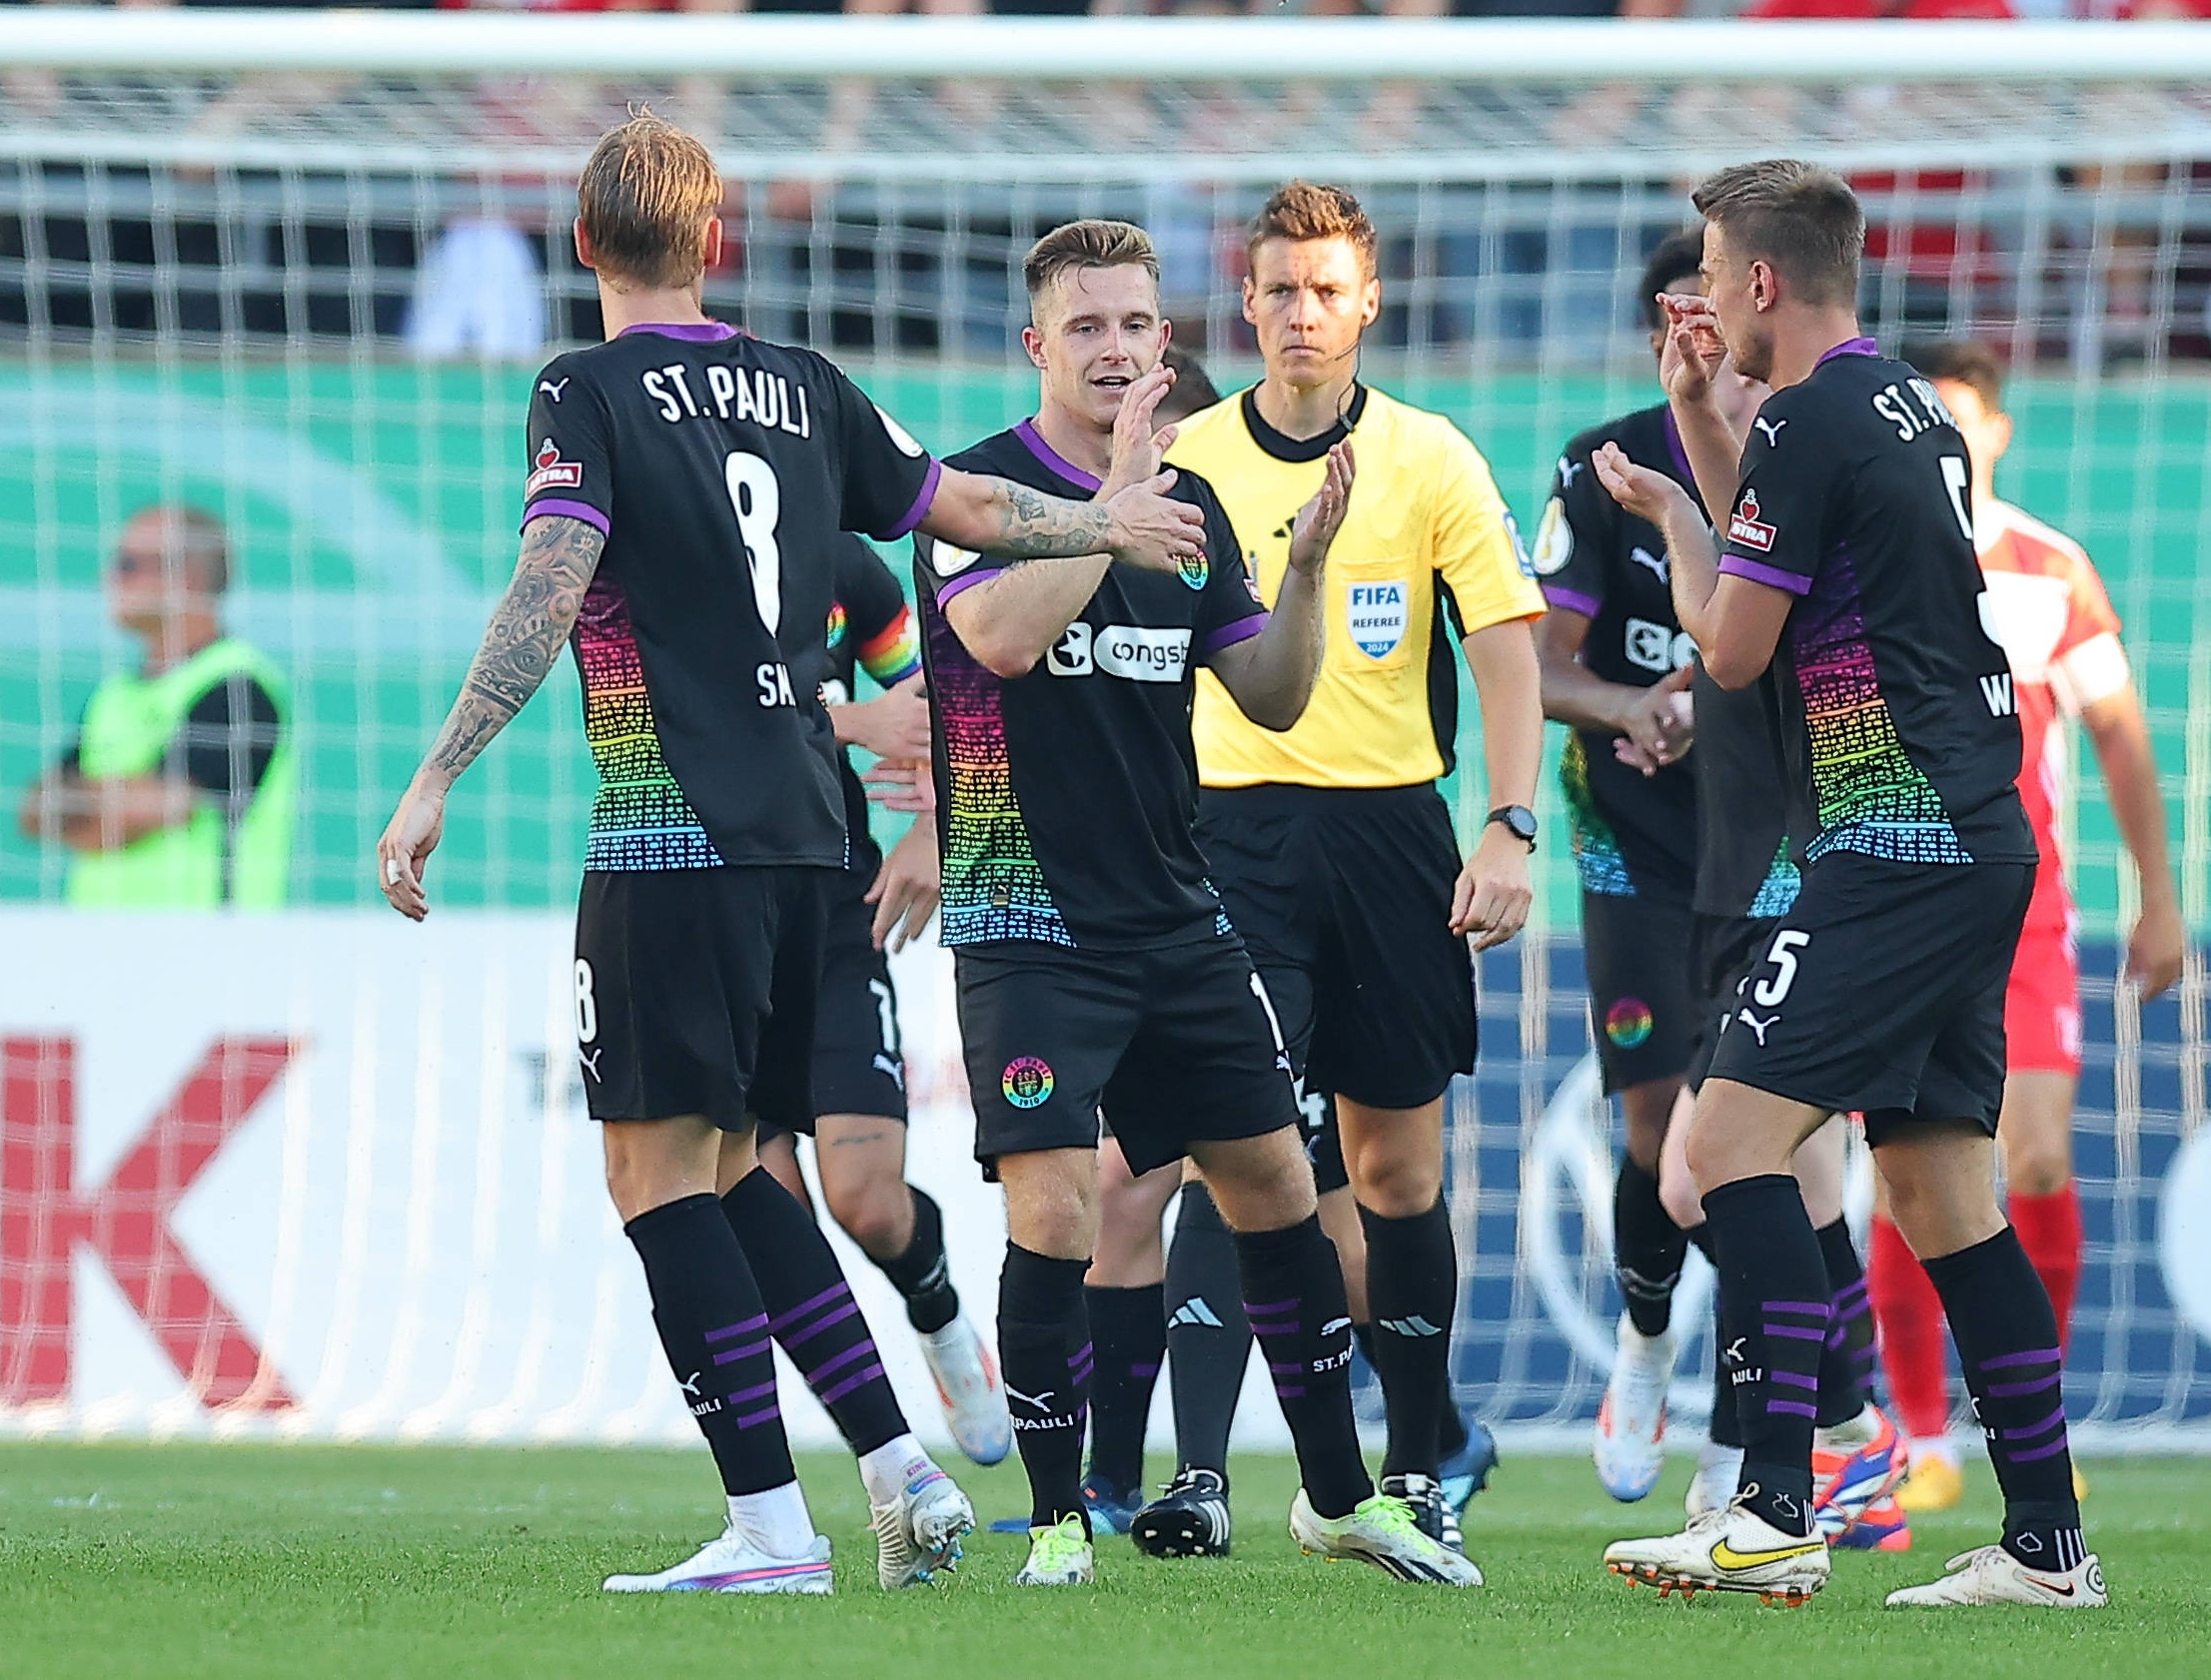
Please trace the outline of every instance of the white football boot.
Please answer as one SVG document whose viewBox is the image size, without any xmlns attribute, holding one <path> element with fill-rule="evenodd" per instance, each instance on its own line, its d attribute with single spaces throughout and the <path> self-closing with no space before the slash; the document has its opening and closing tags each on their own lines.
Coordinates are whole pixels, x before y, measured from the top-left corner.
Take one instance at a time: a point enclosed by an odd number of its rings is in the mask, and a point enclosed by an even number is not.
<svg viewBox="0 0 2211 1680">
<path fill-rule="evenodd" d="M 1351 1513 L 1334 1519 L 1319 1516 L 1301 1487 L 1291 1506 L 1289 1526 L 1293 1537 L 1306 1552 L 1367 1562 L 1406 1582 L 1475 1588 L 1485 1584 L 1482 1572 L 1473 1562 L 1421 1531 L 1413 1507 L 1401 1498 L 1379 1492 L 1360 1503 Z"/>
<path fill-rule="evenodd" d="M 601 1589 L 613 1593 L 699 1592 L 755 1594 L 829 1594 L 832 1590 L 829 1539 L 817 1534 L 806 1554 L 795 1558 L 777 1558 L 730 1530 L 700 1547 L 689 1559 L 653 1574 L 608 1576 Z"/>
<path fill-rule="evenodd" d="M 1675 1344 L 1670 1332 L 1653 1338 L 1643 1335 L 1624 1312 L 1618 1323 L 1616 1358 L 1596 1425 L 1593 1456 L 1602 1485 L 1617 1501 L 1638 1502 L 1651 1492 L 1662 1471 L 1666 1394 L 1675 1362 Z"/>
<path fill-rule="evenodd" d="M 928 1582 L 938 1570 L 953 1571 L 962 1557 L 961 1539 L 976 1525 L 971 1501 L 942 1470 L 926 1460 L 891 1502 L 871 1506 L 871 1523 L 878 1542 L 878 1580 L 887 1591 Z"/>
<path fill-rule="evenodd" d="M 962 1312 L 939 1330 L 920 1335 L 921 1350 L 935 1382 L 950 1432 L 961 1451 L 975 1463 L 988 1466 L 1002 1462 L 1012 1449 L 1013 1434 L 1003 1383 L 989 1347 Z"/>
<path fill-rule="evenodd" d="M 1636 1584 L 1657 1586 L 1661 1597 L 1677 1592 L 1686 1599 L 1701 1589 L 1757 1594 L 1763 1602 L 1800 1606 L 1826 1584 L 1830 1567 L 1828 1547 L 1816 1531 L 1806 1536 L 1792 1535 L 1773 1527 L 1747 1507 L 1748 1488 L 1722 1508 L 1694 1517 L 1681 1533 L 1612 1543 L 1603 1555 L 1607 1567 Z"/>
<path fill-rule="evenodd" d="M 2089 1552 L 2076 1566 L 2062 1572 L 2029 1569 L 1999 1545 L 1991 1545 L 1948 1559 L 1943 1576 L 1932 1582 L 1891 1592 L 1884 1601 L 1889 1608 L 1926 1608 L 1995 1605 L 2020 1605 L 2064 1609 L 2105 1607 L 2109 1601 L 2098 1555 Z"/>
</svg>

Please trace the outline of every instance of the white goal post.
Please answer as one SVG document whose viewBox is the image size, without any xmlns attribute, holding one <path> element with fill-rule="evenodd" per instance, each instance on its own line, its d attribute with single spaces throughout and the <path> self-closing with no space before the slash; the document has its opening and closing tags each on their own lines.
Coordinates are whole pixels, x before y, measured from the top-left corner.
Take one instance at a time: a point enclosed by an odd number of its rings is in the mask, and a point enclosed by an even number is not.
<svg viewBox="0 0 2211 1680">
<path fill-rule="evenodd" d="M 122 517 L 157 497 L 207 506 L 233 535 L 232 623 L 288 672 L 302 777 L 290 912 L 266 918 L 72 918 L 61 850 L 0 833 L 0 944 L 36 958 L 0 964 L 0 1431 L 222 1431 L 413 1438 L 688 1439 L 601 1196 L 563 1035 L 561 960 L 591 779 L 565 670 L 462 784 L 439 868 L 440 922 L 420 938 L 380 906 L 364 856 L 453 689 L 512 555 L 529 377 L 553 347 L 597 336 L 595 292 L 565 242 L 576 172 L 598 134 L 641 101 L 706 137 L 729 186 L 730 261 L 706 279 L 709 310 L 831 354 L 931 448 L 952 449 L 1025 414 L 1034 379 L 1018 355 L 1021 251 L 1070 216 L 1125 215 L 1154 232 L 1175 329 L 1228 391 L 1254 367 L 1237 295 L 1242 228 L 1269 188 L 1296 174 L 1354 186 L 1381 228 L 1385 300 L 1363 373 L 1458 421 L 1488 454 L 1523 529 L 1534 529 L 1558 446 L 1579 428 L 1655 400 L 1635 281 L 1701 171 L 1754 156 L 1805 155 L 1851 175 L 1870 214 L 1864 314 L 1883 340 L 1972 335 L 2003 353 L 2019 434 L 1998 487 L 2090 548 L 2123 619 L 2166 778 L 2189 927 L 2211 926 L 2211 25 L 921 18 L 101 10 L 0 7 L 0 798 L 66 752 L 90 684 L 129 655 L 105 619 L 99 571 Z M 1451 1198 L 1467 1280 L 1455 1353 L 1462 1394 L 1526 1441 L 1585 1442 L 1609 1358 L 1612 1116 L 1595 1096 L 1573 877 L 1557 787 L 1547 780 L 1537 919 L 1515 948 L 1483 959 L 1482 1071 L 1453 1096 Z M 2115 977 L 2138 892 L 2091 761 L 2062 790 L 2088 982 L 2078 1159 L 2090 1248 L 2067 1386 L 2088 1443 L 2162 1449 L 2211 1440 L 2211 1188 L 2200 958 L 2175 997 L 2144 1007 Z M 987 1321 L 998 1216 L 965 1157 L 967 1117 L 940 952 L 903 958 L 921 1181 L 946 1204 L 958 1279 Z M 896 1359 L 897 1307 L 851 1249 L 846 1260 Z M 1448 791 L 1480 823 L 1479 751 Z M 919 1417 L 934 1413 L 912 1358 L 893 1371 Z M 100 1211 L 143 1192 L 128 1243 Z M 1691 1351 L 1675 1414 L 1703 1404 Z"/>
</svg>

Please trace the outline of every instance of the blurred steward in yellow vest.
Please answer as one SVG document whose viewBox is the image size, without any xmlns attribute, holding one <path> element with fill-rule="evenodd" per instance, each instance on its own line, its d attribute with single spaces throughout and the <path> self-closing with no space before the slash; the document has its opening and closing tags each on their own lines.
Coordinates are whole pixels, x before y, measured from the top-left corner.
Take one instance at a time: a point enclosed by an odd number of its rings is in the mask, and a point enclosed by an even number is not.
<svg viewBox="0 0 2211 1680">
<path fill-rule="evenodd" d="M 104 580 L 111 617 L 145 644 L 141 668 L 103 679 L 85 706 L 76 746 L 28 792 L 19 815 L 25 837 L 69 850 L 65 901 L 87 909 L 275 908 L 286 902 L 297 773 L 286 725 L 287 699 L 283 676 L 262 653 L 223 632 L 217 611 L 231 574 L 227 538 L 220 520 L 197 508 L 174 504 L 146 508 L 126 522 Z"/>
</svg>

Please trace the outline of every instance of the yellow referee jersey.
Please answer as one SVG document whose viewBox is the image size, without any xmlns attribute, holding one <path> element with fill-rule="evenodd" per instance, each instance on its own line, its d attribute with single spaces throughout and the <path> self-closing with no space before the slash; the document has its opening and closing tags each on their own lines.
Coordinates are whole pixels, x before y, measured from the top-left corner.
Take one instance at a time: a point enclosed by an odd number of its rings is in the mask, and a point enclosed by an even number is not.
<svg viewBox="0 0 2211 1680">
<path fill-rule="evenodd" d="M 1198 674 L 1193 730 L 1203 786 L 1227 788 L 1280 783 L 1336 788 L 1396 787 L 1433 781 L 1452 769 L 1458 716 L 1454 637 L 1445 619 L 1446 590 L 1465 632 L 1542 613 L 1545 605 L 1487 461 L 1451 421 L 1362 386 L 1348 415 L 1357 472 L 1347 518 L 1330 552 L 1326 574 L 1326 644 L 1322 672 L 1304 716 L 1289 732 L 1271 732 L 1247 720 L 1209 670 Z M 1182 421 L 1168 460 L 1204 475 L 1229 511 L 1264 601 L 1272 606 L 1286 571 L 1292 519 L 1322 483 L 1327 448 L 1346 430 L 1299 442 L 1265 423 L 1248 390 Z"/>
</svg>

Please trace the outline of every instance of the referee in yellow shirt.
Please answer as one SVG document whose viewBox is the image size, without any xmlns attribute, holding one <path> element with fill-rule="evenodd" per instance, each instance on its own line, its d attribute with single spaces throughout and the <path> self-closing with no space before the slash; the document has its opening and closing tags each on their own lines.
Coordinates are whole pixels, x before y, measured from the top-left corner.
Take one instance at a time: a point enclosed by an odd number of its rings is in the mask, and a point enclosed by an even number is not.
<svg viewBox="0 0 2211 1680">
<path fill-rule="evenodd" d="M 1465 1473 L 1447 1497 L 1438 1473 L 1461 1436 L 1447 1368 L 1459 1273 L 1443 1189 L 1443 1097 L 1453 1075 L 1474 1070 L 1477 1019 L 1468 935 L 1479 951 L 1513 938 L 1527 918 L 1543 723 L 1533 623 L 1545 606 L 1487 462 L 1455 425 L 1360 384 L 1356 357 L 1380 306 L 1376 229 L 1349 191 L 1297 182 L 1274 194 L 1251 227 L 1243 302 L 1265 363 L 1262 382 L 1184 421 L 1168 458 L 1205 476 L 1229 510 L 1263 598 L 1271 601 L 1286 569 L 1291 518 L 1320 482 L 1331 444 L 1352 438 L 1359 477 L 1331 559 L 1323 671 L 1303 718 L 1286 733 L 1254 728 L 1201 672 L 1194 726 L 1202 787 L 1199 833 L 1215 883 L 1265 982 L 1319 1124 L 1312 1151 L 1327 1224 L 1345 1258 L 1354 1316 L 1384 1387 L 1389 1433 L 1383 1485 L 1408 1499 L 1437 1538 L 1449 1538 L 1477 1477 Z M 1164 1554 L 1226 1549 L 1225 1443 L 1245 1355 L 1238 1327 L 1191 1306 L 1224 1293 L 1185 1282 L 1171 1260 L 1167 1295 L 1181 1467 L 1174 1484 L 1131 1525 L 1139 1546 Z M 1453 769 L 1458 705 L 1452 638 L 1460 640 L 1479 695 L 1491 814 L 1465 864 L 1437 780 Z M 1202 1249 L 1212 1211 L 1197 1186 L 1186 1192 L 1175 1248 Z M 1332 1095 L 1340 1145 L 1321 1118 Z"/>
</svg>

